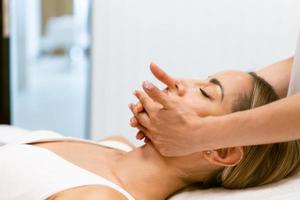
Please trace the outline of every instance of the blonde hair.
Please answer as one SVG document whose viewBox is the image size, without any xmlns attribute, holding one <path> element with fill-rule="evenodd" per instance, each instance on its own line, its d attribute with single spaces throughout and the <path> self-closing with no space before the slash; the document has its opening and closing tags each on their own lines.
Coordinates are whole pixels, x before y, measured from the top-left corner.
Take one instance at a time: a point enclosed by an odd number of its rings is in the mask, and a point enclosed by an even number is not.
<svg viewBox="0 0 300 200">
<path fill-rule="evenodd" d="M 230 167 L 226 167 L 216 175 L 210 183 L 214 185 L 222 186 L 226 188 L 235 189 L 258 186 L 278 181 L 284 178 L 294 174 L 299 171 L 300 163 L 300 140 L 294 141 L 261 145 L 247 146 L 243 147 L 244 153 L 244 157 L 236 166 Z M 233 105 L 233 112 L 255 108 L 261 106 L 279 99 L 277 95 L 270 84 L 252 72 L 253 73 L 249 73 L 253 79 L 253 89 L 250 95 L 244 95 L 240 97 L 236 104 Z"/>
</svg>

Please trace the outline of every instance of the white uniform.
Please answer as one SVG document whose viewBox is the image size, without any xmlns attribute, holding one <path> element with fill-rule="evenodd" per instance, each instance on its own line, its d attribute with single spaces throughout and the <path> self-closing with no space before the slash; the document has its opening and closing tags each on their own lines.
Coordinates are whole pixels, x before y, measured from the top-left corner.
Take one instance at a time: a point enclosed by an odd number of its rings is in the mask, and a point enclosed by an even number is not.
<svg viewBox="0 0 300 200">
<path fill-rule="evenodd" d="M 114 141 L 110 142 L 98 143 L 90 141 L 66 137 L 56 133 L 48 131 L 27 132 L 17 131 L 7 128 L 4 130 L 0 125 L 0 200 L 43 200 L 59 192 L 72 188 L 89 185 L 101 185 L 109 187 L 121 193 L 129 200 L 134 200 L 134 198 L 126 191 L 118 185 L 113 182 L 77 166 L 54 153 L 46 149 L 36 146 L 25 144 L 28 143 L 42 141 L 58 141 L 73 140 L 96 144 L 108 147 L 121 149 L 128 152 L 131 148 L 123 143 L 119 143 Z"/>
<path fill-rule="evenodd" d="M 300 92 L 300 32 L 299 35 L 296 50 L 294 57 L 294 61 L 292 69 L 291 77 L 289 86 L 288 95 L 289 96 L 294 94 Z"/>
</svg>

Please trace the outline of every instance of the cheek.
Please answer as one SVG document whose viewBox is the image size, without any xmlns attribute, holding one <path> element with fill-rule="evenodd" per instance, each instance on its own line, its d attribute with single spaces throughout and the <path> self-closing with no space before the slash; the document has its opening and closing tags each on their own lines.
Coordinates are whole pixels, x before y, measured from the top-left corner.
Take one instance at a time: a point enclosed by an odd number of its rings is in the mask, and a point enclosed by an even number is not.
<svg viewBox="0 0 300 200">
<path fill-rule="evenodd" d="M 207 116 L 212 114 L 214 105 L 209 101 L 198 96 L 197 97 L 189 96 L 190 97 L 185 97 L 184 100 L 185 105 L 189 106 L 192 110 L 193 110 L 200 116 Z"/>
<path fill-rule="evenodd" d="M 195 106 L 195 109 L 198 115 L 202 117 L 213 115 L 215 115 L 214 109 L 211 108 L 213 107 L 209 104 L 202 104 L 204 105 L 199 106 L 201 105 Z"/>
</svg>

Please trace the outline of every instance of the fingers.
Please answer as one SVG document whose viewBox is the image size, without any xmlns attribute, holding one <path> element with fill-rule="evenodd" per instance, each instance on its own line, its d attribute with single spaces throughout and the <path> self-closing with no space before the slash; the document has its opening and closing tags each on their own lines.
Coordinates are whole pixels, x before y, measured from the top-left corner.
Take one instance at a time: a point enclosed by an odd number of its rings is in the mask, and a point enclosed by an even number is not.
<svg viewBox="0 0 300 200">
<path fill-rule="evenodd" d="M 144 110 L 143 105 L 139 102 L 135 105 L 133 105 L 134 108 L 132 110 L 136 109 L 136 112 L 139 113 L 144 112 Z M 130 125 L 133 127 L 137 127 L 138 123 L 137 119 L 134 117 L 133 116 L 130 120 Z M 129 106 L 131 106 L 130 104 Z"/>
<path fill-rule="evenodd" d="M 146 143 L 147 139 L 146 141 L 147 137 L 145 136 L 145 132 L 147 131 L 145 127 L 141 126 L 137 120 L 136 117 L 132 117 L 130 120 L 130 125 L 135 128 L 139 129 L 138 133 L 136 135 L 136 139 L 141 140 L 145 139 L 144 143 L 145 142 Z M 138 104 L 132 106 L 136 108 L 131 109 L 133 110 L 136 109 L 136 111 L 133 111 L 138 113 L 143 112 L 143 108 L 141 103 L 136 103 Z"/>
<path fill-rule="evenodd" d="M 144 108 L 141 102 L 138 102 L 136 106 L 138 114 L 140 112 L 142 112 L 144 111 Z"/>
<path fill-rule="evenodd" d="M 151 140 L 149 138 L 145 137 L 144 142 L 147 143 L 151 142 Z"/>
<path fill-rule="evenodd" d="M 148 130 L 139 123 L 135 117 L 132 117 L 130 120 L 130 125 L 134 128 L 135 128 L 139 129 L 141 133 L 139 134 L 138 132 L 137 135 L 142 135 L 140 134 L 145 135 L 146 135 L 145 133 L 147 132 L 148 134 Z"/>
<path fill-rule="evenodd" d="M 148 128 L 150 125 L 150 121 L 149 117 L 145 112 L 139 113 L 137 111 L 137 109 L 136 109 L 134 104 L 130 104 L 129 107 L 132 112 L 133 113 L 135 117 L 138 122 L 139 123 L 146 128 Z"/>
<path fill-rule="evenodd" d="M 157 104 L 145 93 L 137 90 L 137 91 L 134 92 L 134 94 L 139 100 L 141 105 L 137 105 L 136 108 L 138 113 L 142 111 L 142 109 L 146 109 L 145 110 L 148 114 L 155 110 L 157 108 Z"/>
<path fill-rule="evenodd" d="M 176 83 L 174 78 L 169 75 L 164 71 L 158 67 L 159 66 L 154 63 L 151 63 L 150 65 L 150 69 L 154 76 L 163 83 L 167 85 L 168 87 L 172 89 L 176 88 Z"/>
<path fill-rule="evenodd" d="M 134 117 L 133 116 L 130 120 L 130 125 L 135 128 L 136 127 L 138 126 L 138 122 L 136 118 Z"/>
<path fill-rule="evenodd" d="M 143 132 L 139 131 L 136 136 L 136 139 L 141 140 L 145 139 L 144 140 L 144 143 L 147 143 L 151 141 L 151 140 L 144 135 Z"/>
<path fill-rule="evenodd" d="M 137 134 L 136 135 L 136 139 L 141 140 L 145 138 L 146 137 L 145 134 L 146 130 L 147 132 L 146 128 L 145 128 L 139 124 L 135 117 L 132 117 L 130 120 L 130 125 L 133 127 L 138 129 L 139 130 Z"/>
<path fill-rule="evenodd" d="M 171 107 L 171 104 L 169 98 L 166 93 L 165 93 L 158 88 L 154 85 L 151 83 L 147 81 L 144 81 L 143 84 L 143 88 L 144 90 L 151 99 L 161 104 L 163 107 L 167 108 Z M 146 110 L 146 105 L 142 102 L 143 105 Z"/>
<path fill-rule="evenodd" d="M 138 131 L 138 133 L 136 135 L 136 139 L 141 140 L 144 138 L 145 138 L 145 136 L 143 132 L 142 131 Z"/>
<path fill-rule="evenodd" d="M 144 140 L 145 143 L 147 143 L 151 141 L 145 134 L 143 131 L 139 131 L 136 135 L 136 139 L 140 140 Z"/>
</svg>

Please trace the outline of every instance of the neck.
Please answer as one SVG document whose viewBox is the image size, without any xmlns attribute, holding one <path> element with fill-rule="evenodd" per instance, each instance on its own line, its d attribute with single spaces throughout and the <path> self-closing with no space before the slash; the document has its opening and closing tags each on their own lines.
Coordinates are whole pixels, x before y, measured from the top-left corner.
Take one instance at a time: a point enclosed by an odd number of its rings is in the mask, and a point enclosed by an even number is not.
<svg viewBox="0 0 300 200">
<path fill-rule="evenodd" d="M 130 152 L 124 155 L 118 160 L 116 161 L 114 166 L 112 169 L 113 172 L 118 179 L 120 185 L 137 199 L 153 199 L 162 200 L 167 198 L 172 194 L 177 191 L 183 188 L 187 185 L 180 171 L 174 167 L 170 166 L 162 156 L 155 150 L 151 144 L 147 144 Z"/>
</svg>

